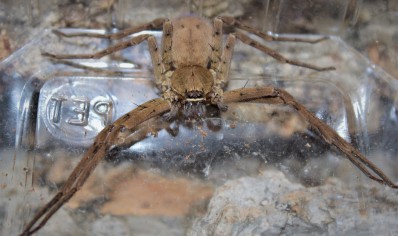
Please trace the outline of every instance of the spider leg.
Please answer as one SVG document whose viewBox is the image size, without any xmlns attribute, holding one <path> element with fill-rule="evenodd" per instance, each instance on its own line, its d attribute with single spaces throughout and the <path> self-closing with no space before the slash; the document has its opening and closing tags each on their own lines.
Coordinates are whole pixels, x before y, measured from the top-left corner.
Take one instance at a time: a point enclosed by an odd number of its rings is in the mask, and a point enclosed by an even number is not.
<svg viewBox="0 0 398 236">
<path fill-rule="evenodd" d="M 307 68 L 312 69 L 318 71 L 325 71 L 334 70 L 337 68 L 333 67 L 320 67 L 310 64 L 304 63 L 299 61 L 286 58 L 282 55 L 276 51 L 261 44 L 257 41 L 251 38 L 245 34 L 240 32 L 235 32 L 236 36 L 240 41 L 261 51 L 267 54 L 277 60 L 283 63 L 287 63 L 289 64 Z"/>
<path fill-rule="evenodd" d="M 163 28 L 162 47 L 162 57 L 163 63 L 165 66 L 165 73 L 166 73 L 172 69 L 173 65 L 173 59 L 171 55 L 172 46 L 173 32 L 173 26 L 170 21 L 168 21 L 163 24 Z"/>
<path fill-rule="evenodd" d="M 234 47 L 236 38 L 233 34 L 230 34 L 227 39 L 227 41 L 221 57 L 221 60 L 218 67 L 216 71 L 215 79 L 213 89 L 212 104 L 218 104 L 216 105 L 220 108 L 219 109 L 224 111 L 227 109 L 227 105 L 223 102 L 223 88 L 224 88 L 228 81 L 228 75 L 230 68 L 233 52 Z"/>
<path fill-rule="evenodd" d="M 221 19 L 225 24 L 226 24 L 253 34 L 267 41 L 271 41 L 292 42 L 297 42 L 310 43 L 312 44 L 316 43 L 329 39 L 327 36 L 318 38 L 314 40 L 301 38 L 287 37 L 283 37 L 271 34 L 268 33 L 268 34 L 256 29 L 249 26 L 239 21 L 232 17 L 226 16 L 221 16 L 217 18 Z"/>
<path fill-rule="evenodd" d="M 209 69 L 212 73 L 214 77 L 213 94 L 211 100 L 211 104 L 217 104 L 219 109 L 224 111 L 228 108 L 223 102 L 223 89 L 227 83 L 229 70 L 232 58 L 233 51 L 235 43 L 235 36 L 231 34 L 228 36 L 226 44 L 224 50 L 221 50 L 222 46 L 222 34 L 223 22 L 220 18 L 215 18 L 213 24 L 213 34 L 211 46 L 212 51 L 210 57 L 210 67 Z"/>
<path fill-rule="evenodd" d="M 215 87 L 222 89 L 224 88 L 228 81 L 228 73 L 230 69 L 231 62 L 236 38 L 234 34 L 229 34 L 227 40 L 224 50 L 221 50 L 222 46 L 222 31 L 223 23 L 221 19 L 217 18 L 214 21 L 214 27 L 213 25 L 214 30 L 212 42 L 212 51 L 210 61 L 210 65 L 211 65 L 210 69 L 215 72 Z"/>
<path fill-rule="evenodd" d="M 58 209 L 72 197 L 76 192 L 76 188 L 73 188 L 62 196 L 61 198 L 53 199 L 52 198 L 52 203 L 55 205 L 50 206 L 47 208 L 43 208 L 46 212 L 42 220 L 41 220 L 39 225 L 38 225 L 28 232 L 24 232 L 20 235 L 26 236 L 24 235 L 31 235 L 35 233 L 42 228 L 45 224 Z M 41 217 L 34 219 L 36 221 L 40 219 Z M 33 225 L 29 226 L 26 226 L 30 228 L 33 226 Z M 50 205 L 48 203 L 46 206 L 47 207 L 47 205 Z"/>
<path fill-rule="evenodd" d="M 163 25 L 162 45 L 162 52 L 161 57 L 162 55 L 162 61 L 164 65 L 164 74 L 172 70 L 173 68 L 172 49 L 172 44 L 173 28 L 172 24 L 170 21 L 166 21 Z"/>
<path fill-rule="evenodd" d="M 139 35 L 130 39 L 126 41 L 120 42 L 107 48 L 96 53 L 88 54 L 61 54 L 57 55 L 48 53 L 46 52 L 42 53 L 42 55 L 49 57 L 53 59 L 96 59 L 101 58 L 106 55 L 108 55 L 117 51 L 124 49 L 128 47 L 134 46 L 153 36 L 149 34 L 142 34 L 144 35 Z"/>
<path fill-rule="evenodd" d="M 214 30 L 212 40 L 212 45 L 210 45 L 212 50 L 210 58 L 210 69 L 217 73 L 218 71 L 221 58 L 222 50 L 221 51 L 222 45 L 222 29 L 223 23 L 220 19 L 216 18 L 215 17 L 213 24 L 213 28 Z"/>
<path fill-rule="evenodd" d="M 111 70 L 107 68 L 98 68 L 87 65 L 82 64 L 78 62 L 75 62 L 70 60 L 64 59 L 66 60 L 60 59 L 51 59 L 50 57 L 50 60 L 54 60 L 55 63 L 70 66 L 75 68 L 80 69 L 87 71 L 91 71 L 91 72 L 104 74 L 109 75 L 114 75 L 112 76 L 119 75 L 123 75 L 123 71 Z"/>
<path fill-rule="evenodd" d="M 156 83 L 157 87 L 161 90 L 163 94 L 170 88 L 168 77 L 167 73 L 173 69 L 173 59 L 171 54 L 172 46 L 173 30 L 173 26 L 169 20 L 168 20 L 163 23 L 163 30 L 161 46 L 161 53 L 156 50 L 158 59 L 155 63 L 153 56 L 152 57 L 152 63 L 155 68 L 155 64 L 161 64 L 161 66 L 157 72 L 158 74 L 157 76 L 155 70 L 155 75 L 157 79 Z"/>
<path fill-rule="evenodd" d="M 33 218 L 25 227 L 21 235 L 30 235 L 42 228 L 51 217 L 61 207 L 81 188 L 87 179 L 98 164 L 106 155 L 112 147 L 119 133 L 124 129 L 133 130 L 139 125 L 147 120 L 160 115 L 170 110 L 170 106 L 168 102 L 163 99 L 159 98 L 147 102 L 141 105 L 137 108 L 124 115 L 113 123 L 101 131 L 95 140 L 93 144 L 79 163 L 75 168 L 63 186 L 53 198 L 43 207 L 37 212 Z"/>
<path fill-rule="evenodd" d="M 128 47 L 134 46 L 139 44 L 146 40 L 147 40 L 155 76 L 155 82 L 158 88 L 164 91 L 169 87 L 166 82 L 165 73 L 165 66 L 162 60 L 162 58 L 157 45 L 156 39 L 153 35 L 147 34 L 143 34 L 131 38 L 131 39 L 118 43 L 96 53 L 90 54 L 66 54 L 60 55 L 52 54 L 45 52 L 41 54 L 56 60 L 75 59 L 97 59 Z M 127 35 L 147 29 L 157 28 L 164 25 L 164 32 L 166 28 L 167 30 L 170 23 L 166 18 L 160 18 L 145 25 L 129 29 L 125 31 L 115 34 L 105 35 L 112 39 L 122 38 L 122 33 Z M 79 36 L 92 36 L 85 34 L 76 34 L 72 35 L 68 35 L 68 37 Z M 167 50 L 171 51 L 171 39 Z"/>
<path fill-rule="evenodd" d="M 368 177 L 382 184 L 388 185 L 389 187 L 398 189 L 398 186 L 391 180 L 373 163 L 368 159 L 357 149 L 341 137 L 329 126 L 323 122 L 299 103 L 287 92 L 281 89 L 270 87 L 265 87 L 261 88 L 244 88 L 231 91 L 224 93 L 224 102 L 244 102 L 246 101 L 288 105 L 297 111 L 308 123 L 310 129 L 318 134 L 324 141 L 340 150 L 352 163 Z"/>
<path fill-rule="evenodd" d="M 215 82 L 215 85 L 221 88 L 224 88 L 228 81 L 229 77 L 229 73 L 233 54 L 233 52 L 235 45 L 236 38 L 234 34 L 229 34 L 227 40 L 225 47 L 223 51 L 220 64 L 218 70 Z"/>
<path fill-rule="evenodd" d="M 53 30 L 54 33 L 63 37 L 90 37 L 99 38 L 116 39 L 120 39 L 132 34 L 140 32 L 146 30 L 157 30 L 161 29 L 164 22 L 168 21 L 168 19 L 166 18 L 158 18 L 146 24 L 145 24 L 125 29 L 119 32 L 110 34 L 85 33 L 65 33 L 59 30 Z"/>
<path fill-rule="evenodd" d="M 52 54 L 45 52 L 42 55 L 49 57 L 56 60 L 75 59 L 97 59 L 128 47 L 134 46 L 141 43 L 146 40 L 147 40 L 155 76 L 155 82 L 158 87 L 161 88 L 165 85 L 164 71 L 164 67 L 157 45 L 156 39 L 153 35 L 147 34 L 142 34 L 144 35 L 139 35 L 128 40 L 116 44 L 96 53 L 90 54 L 68 54 L 58 55 Z"/>
<path fill-rule="evenodd" d="M 147 39 L 148 41 L 148 46 L 152 62 L 154 73 L 156 86 L 162 91 L 165 91 L 168 87 L 168 83 L 167 85 L 166 80 L 164 72 L 165 71 L 160 52 L 158 48 L 157 43 L 155 37 L 152 36 Z"/>
</svg>

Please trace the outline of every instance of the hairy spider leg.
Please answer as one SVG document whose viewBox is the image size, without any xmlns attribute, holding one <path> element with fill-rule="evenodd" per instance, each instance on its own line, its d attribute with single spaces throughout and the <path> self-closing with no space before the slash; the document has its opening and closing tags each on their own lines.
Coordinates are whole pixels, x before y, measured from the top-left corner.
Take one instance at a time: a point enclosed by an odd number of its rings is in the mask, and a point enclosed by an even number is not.
<svg viewBox="0 0 398 236">
<path fill-rule="evenodd" d="M 167 80 L 164 74 L 170 69 L 172 64 L 171 57 L 171 38 L 170 34 L 171 28 L 171 22 L 166 18 L 158 18 L 151 22 L 140 26 L 129 28 L 117 33 L 109 34 L 81 33 L 63 33 L 62 31 L 54 30 L 55 33 L 64 37 L 90 37 L 114 39 L 120 39 L 129 35 L 140 32 L 144 30 L 155 30 L 163 27 L 164 36 L 162 42 L 162 54 L 160 54 L 155 37 L 150 34 L 144 34 L 133 37 L 128 40 L 120 42 L 96 53 L 88 54 L 52 54 L 45 52 L 42 55 L 58 60 L 71 59 L 97 59 L 110 54 L 141 43 L 147 39 L 150 54 L 154 71 L 156 85 L 163 93 L 168 87 Z"/>
<path fill-rule="evenodd" d="M 247 101 L 267 103 L 280 104 L 288 105 L 297 111 L 308 123 L 310 129 L 319 135 L 322 140 L 338 149 L 360 170 L 369 178 L 387 186 L 397 189 L 398 186 L 391 180 L 373 163 L 368 159 L 357 149 L 337 134 L 337 132 L 318 118 L 311 112 L 307 110 L 304 106 L 295 100 L 289 93 L 282 89 L 270 87 L 264 87 L 260 88 L 243 88 L 224 93 L 224 102 L 242 102 Z"/>
<path fill-rule="evenodd" d="M 162 43 L 162 54 L 161 54 L 164 67 L 164 71 L 163 73 L 167 76 L 169 72 L 173 70 L 172 46 L 173 29 L 173 26 L 170 21 L 166 21 L 163 26 Z"/>
<path fill-rule="evenodd" d="M 114 40 L 120 39 L 133 34 L 136 33 L 146 30 L 158 30 L 162 29 L 163 23 L 169 20 L 166 18 L 158 18 L 146 24 L 145 24 L 128 28 L 123 30 L 119 32 L 109 34 L 87 33 L 65 33 L 59 30 L 53 30 L 54 33 L 60 36 L 65 37 L 90 37 L 97 38 L 116 39 Z"/>
<path fill-rule="evenodd" d="M 229 72 L 232 59 L 232 57 L 236 39 L 234 35 L 230 34 L 229 34 L 223 51 L 222 54 L 218 67 L 216 71 L 215 79 L 213 89 L 214 96 L 212 98 L 212 102 L 213 104 L 217 104 L 219 108 L 223 111 L 227 109 L 227 106 L 223 100 L 223 93 L 224 93 L 223 89 L 224 89 L 229 79 Z"/>
<path fill-rule="evenodd" d="M 232 26 L 239 29 L 243 30 L 249 33 L 251 33 L 267 41 L 271 41 L 290 42 L 300 42 L 313 44 L 329 39 L 328 35 L 317 39 L 308 39 L 293 37 L 283 37 L 265 33 L 262 31 L 258 30 L 239 21 L 232 17 L 228 16 L 220 16 L 216 18 L 218 18 L 223 21 L 226 25 Z"/>
<path fill-rule="evenodd" d="M 114 45 L 107 47 L 107 48 L 96 53 L 82 54 L 52 54 L 47 52 L 43 52 L 42 55 L 45 56 L 49 57 L 53 59 L 98 59 L 115 52 L 130 47 L 134 46 L 141 43 L 146 40 L 150 37 L 154 37 L 150 34 L 143 34 L 131 38 L 131 39 L 117 43 Z"/>
<path fill-rule="evenodd" d="M 241 32 L 235 32 L 236 36 L 240 41 L 261 51 L 267 54 L 280 62 L 311 69 L 318 71 L 324 71 L 335 70 L 335 67 L 319 67 L 315 65 L 304 63 L 299 61 L 286 58 L 282 55 L 276 51 L 270 48 L 265 46 Z M 295 42 L 301 42 L 314 44 L 328 39 L 328 37 L 324 37 L 317 39 L 313 40 L 300 38 L 292 38 L 275 36 L 269 35 L 261 31 L 255 29 L 240 22 L 236 20 L 232 17 L 223 16 L 221 17 L 217 17 L 221 20 L 226 24 L 253 34 L 267 41 L 272 41 Z"/>
<path fill-rule="evenodd" d="M 311 69 L 317 71 L 324 71 L 335 70 L 335 67 L 320 67 L 310 64 L 304 63 L 300 61 L 290 59 L 286 58 L 282 55 L 276 51 L 270 48 L 263 45 L 257 41 L 251 38 L 245 34 L 240 32 L 236 32 L 235 34 L 238 39 L 245 44 L 246 44 L 259 50 L 267 54 L 280 62 L 285 63 L 286 63 L 297 66 Z"/>
<path fill-rule="evenodd" d="M 148 38 L 148 46 L 151 58 L 154 74 L 156 86 L 163 92 L 169 87 L 168 83 L 166 83 L 166 79 L 164 71 L 165 71 L 165 66 L 162 60 L 162 57 L 158 48 L 156 38 L 152 36 Z"/>
<path fill-rule="evenodd" d="M 134 131 L 135 128 L 142 123 L 150 119 L 161 115 L 170 110 L 170 106 L 168 102 L 160 98 L 156 98 L 141 105 L 135 109 L 124 115 L 113 123 L 102 130 L 98 135 L 93 144 L 86 153 L 82 159 L 75 168 L 65 183 L 55 196 L 43 207 L 37 212 L 33 218 L 25 227 L 21 235 L 31 235 L 43 227 L 50 218 L 55 213 L 81 188 L 100 161 L 105 158 L 107 154 L 117 139 L 117 135 L 124 129 Z"/>
<path fill-rule="evenodd" d="M 222 53 L 222 44 L 223 30 L 222 32 L 223 23 L 221 20 L 216 18 L 213 22 L 213 28 L 212 45 L 210 45 L 210 46 L 212 50 L 210 60 L 210 67 L 209 69 L 216 73 L 218 72 L 220 62 Z"/>
<path fill-rule="evenodd" d="M 213 24 L 213 37 L 211 46 L 212 50 L 210 60 L 210 70 L 214 75 L 213 95 L 212 100 L 212 104 L 217 104 L 221 110 L 226 110 L 227 106 L 224 104 L 222 96 L 223 95 L 223 91 L 229 79 L 228 75 L 232 59 L 233 51 L 235 43 L 235 35 L 229 34 L 225 45 L 224 50 L 222 50 L 223 24 L 222 20 L 218 18 L 215 18 Z"/>
<path fill-rule="evenodd" d="M 215 83 L 215 85 L 221 89 L 225 87 L 228 82 L 229 78 L 229 74 L 233 53 L 233 52 L 235 45 L 236 38 L 234 34 L 229 34 L 223 51 L 219 67 L 218 66 L 217 73 Z"/>
</svg>

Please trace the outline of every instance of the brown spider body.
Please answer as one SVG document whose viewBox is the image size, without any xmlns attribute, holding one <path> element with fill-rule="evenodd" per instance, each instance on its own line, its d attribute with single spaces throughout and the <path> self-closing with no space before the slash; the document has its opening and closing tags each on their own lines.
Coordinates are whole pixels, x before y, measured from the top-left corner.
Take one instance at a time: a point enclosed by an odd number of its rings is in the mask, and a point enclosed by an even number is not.
<svg viewBox="0 0 398 236">
<path fill-rule="evenodd" d="M 184 107 L 184 114 L 187 116 L 201 116 L 204 112 L 204 105 L 211 103 L 218 105 L 220 109 L 225 110 L 226 106 L 222 102 L 222 92 L 220 83 L 215 86 L 217 80 L 225 81 L 226 74 L 217 76 L 220 71 L 220 67 L 219 62 L 221 58 L 221 38 L 222 34 L 221 21 L 215 21 L 214 27 L 207 19 L 192 15 L 178 17 L 170 22 L 170 27 L 164 26 L 164 33 L 167 37 L 172 30 L 171 43 L 171 48 L 166 48 L 167 40 L 163 40 L 162 49 L 164 54 L 169 55 L 170 59 L 166 56 L 163 60 L 170 60 L 170 64 L 165 66 L 171 69 L 164 74 L 167 81 L 170 81 L 169 90 L 164 92 L 164 98 L 172 102 L 172 110 L 168 116 L 169 120 L 176 116 L 180 107 Z M 225 62 L 230 64 L 230 56 Z"/>
<path fill-rule="evenodd" d="M 173 71 L 166 75 L 170 81 L 170 88 L 178 97 L 178 101 L 197 102 L 204 102 L 211 93 L 215 78 L 214 79 L 215 72 L 209 70 L 210 60 L 212 51 L 211 47 L 212 43 L 213 28 L 208 20 L 193 15 L 178 18 L 172 21 L 173 32 L 171 50 L 171 58 Z"/>
<path fill-rule="evenodd" d="M 111 46 L 94 54 L 58 55 L 44 53 L 44 55 L 57 59 L 99 58 L 119 50 L 136 45 L 146 40 L 148 45 L 152 60 L 156 85 L 163 92 L 162 97 L 147 102 L 119 118 L 113 124 L 109 125 L 100 132 L 92 145 L 53 199 L 40 209 L 25 227 L 21 235 L 30 235 L 38 231 L 51 217 L 61 207 L 81 188 L 94 169 L 113 147 L 119 133 L 123 130 L 129 130 L 133 131 L 141 124 L 151 118 L 160 116 L 170 111 L 167 118 L 174 118 L 183 107 L 187 114 L 204 112 L 204 105 L 216 105 L 222 110 L 227 109 L 225 104 L 233 102 L 252 102 L 274 104 L 290 106 L 307 121 L 309 128 L 328 144 L 334 147 L 342 153 L 360 170 L 371 179 L 394 188 L 398 188 L 380 169 L 363 155 L 358 149 L 342 138 L 330 127 L 319 119 L 298 102 L 287 92 L 281 89 L 272 87 L 254 88 L 245 88 L 224 92 L 224 87 L 228 80 L 228 73 L 232 57 L 232 53 L 236 39 L 247 45 L 255 48 L 282 62 L 319 71 L 325 71 L 335 69 L 334 67 L 320 67 L 289 59 L 248 36 L 244 31 L 255 35 L 267 41 L 291 41 L 309 43 L 316 43 L 326 39 L 325 37 L 315 40 L 310 40 L 295 38 L 275 37 L 254 29 L 230 17 L 219 17 L 215 19 L 212 26 L 208 20 L 194 16 L 184 16 L 171 21 L 161 18 L 140 26 L 129 28 L 116 34 L 65 34 L 56 30 L 56 33 L 66 37 L 84 36 L 117 39 L 145 30 L 163 29 L 162 45 L 159 51 L 155 37 L 150 34 L 141 34 Z M 228 36 L 223 49 L 222 45 L 222 33 L 223 23 L 238 29 Z"/>
</svg>

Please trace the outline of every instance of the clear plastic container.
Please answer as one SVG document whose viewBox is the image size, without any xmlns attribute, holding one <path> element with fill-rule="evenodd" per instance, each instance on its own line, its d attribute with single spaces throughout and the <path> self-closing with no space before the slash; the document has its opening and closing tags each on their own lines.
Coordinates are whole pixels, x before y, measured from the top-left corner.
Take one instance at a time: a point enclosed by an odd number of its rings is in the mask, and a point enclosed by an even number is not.
<svg viewBox="0 0 398 236">
<path fill-rule="evenodd" d="M 96 169 L 83 188 L 63 207 L 54 215 L 38 235 L 89 235 L 94 234 L 131 235 L 232 235 L 296 233 L 331 234 L 391 233 L 397 231 L 396 190 L 380 185 L 367 178 L 338 152 L 306 128 L 306 122 L 291 109 L 282 106 L 249 103 L 229 104 L 228 112 L 222 113 L 209 109 L 209 117 L 199 121 L 178 120 L 170 123 L 160 117 L 147 121 L 134 132 L 116 140 L 124 146 L 114 150 Z M 42 50 L 53 53 L 83 53 L 97 51 L 113 43 L 105 39 L 57 37 L 46 27 L 47 21 L 43 19 L 30 40 L 0 64 L 2 98 L 1 147 L 0 218 L 2 235 L 16 235 L 37 210 L 51 199 L 104 126 L 146 101 L 160 96 L 159 91 L 155 88 L 150 57 L 145 43 L 99 60 L 52 61 L 41 55 Z M 268 45 L 287 57 L 322 66 L 335 66 L 337 70 L 322 73 L 281 63 L 246 45 L 238 43 L 236 47 L 227 91 L 244 87 L 273 86 L 285 89 L 310 110 L 373 161 L 394 181 L 398 181 L 396 140 L 398 136 L 397 113 L 398 101 L 397 97 L 398 83 L 394 78 L 370 62 L 338 36 L 332 36 L 329 40 L 316 44 L 266 42 Z M 264 30 L 272 29 L 281 32 L 291 32 L 288 24 L 301 22 L 295 18 L 307 12 L 315 25 L 303 24 L 315 28 L 317 33 L 338 34 L 357 18 L 350 13 L 359 10 L 360 1 L 349 3 L 342 1 L 321 11 L 318 4 L 306 6 L 304 1 L 299 7 L 290 1 L 266 1 L 256 4 L 243 1 L 225 6 L 225 1 L 192 1 L 187 5 L 173 0 L 159 5 L 152 2 L 120 1 L 104 18 L 119 25 L 138 19 L 143 22 L 158 16 L 170 16 L 189 10 L 201 10 L 204 16 L 228 12 Z M 65 29 L 63 31 L 104 32 L 103 30 Z M 315 38 L 320 36 L 300 34 L 294 37 Z M 154 34 L 160 40 L 161 32 L 148 32 Z M 66 9 L 74 4 L 63 3 Z M 251 10 L 253 19 L 247 17 Z"/>
</svg>

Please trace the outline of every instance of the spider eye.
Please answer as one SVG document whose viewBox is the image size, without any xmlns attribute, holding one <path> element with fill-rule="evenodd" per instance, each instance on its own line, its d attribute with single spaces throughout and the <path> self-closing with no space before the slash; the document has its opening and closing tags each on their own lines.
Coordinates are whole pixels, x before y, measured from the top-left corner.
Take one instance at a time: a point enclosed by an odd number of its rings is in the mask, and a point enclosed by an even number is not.
<svg viewBox="0 0 398 236">
<path fill-rule="evenodd" d="M 187 99 L 191 98 L 195 99 L 196 98 L 203 98 L 203 93 L 204 92 L 195 90 L 193 91 L 187 91 L 186 94 L 186 98 L 189 98 Z"/>
</svg>

